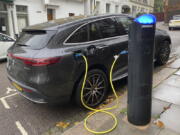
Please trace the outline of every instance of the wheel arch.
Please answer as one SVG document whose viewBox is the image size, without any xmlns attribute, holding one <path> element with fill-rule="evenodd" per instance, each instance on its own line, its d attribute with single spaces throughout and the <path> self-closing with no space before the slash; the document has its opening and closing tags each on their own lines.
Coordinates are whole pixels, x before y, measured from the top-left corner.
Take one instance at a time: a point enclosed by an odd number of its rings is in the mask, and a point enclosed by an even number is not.
<svg viewBox="0 0 180 135">
<path fill-rule="evenodd" d="M 155 54 L 155 58 L 157 58 L 157 56 L 161 47 L 161 46 L 165 45 L 163 43 L 166 41 L 170 42 L 169 43 L 170 46 L 172 43 L 171 39 L 169 38 L 171 37 L 165 37 L 163 38 L 158 42 L 155 43 L 155 47 L 156 49 Z"/>
</svg>

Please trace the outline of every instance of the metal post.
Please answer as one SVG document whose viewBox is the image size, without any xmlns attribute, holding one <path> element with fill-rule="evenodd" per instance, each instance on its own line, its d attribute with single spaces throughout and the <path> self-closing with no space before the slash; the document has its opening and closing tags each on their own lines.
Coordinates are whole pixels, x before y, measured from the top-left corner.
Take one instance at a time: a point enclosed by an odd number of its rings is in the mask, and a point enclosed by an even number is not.
<svg viewBox="0 0 180 135">
<path fill-rule="evenodd" d="M 129 56 L 128 61 L 129 59 L 128 68 L 128 121 L 133 124 L 136 125 L 146 125 L 150 122 L 151 118 L 151 113 L 152 91 L 152 79 L 153 71 L 154 63 L 153 65 L 154 51 L 155 27 L 156 27 L 156 19 L 153 15 L 149 14 L 145 14 L 135 19 L 133 23 L 130 27 L 129 36 Z"/>
</svg>

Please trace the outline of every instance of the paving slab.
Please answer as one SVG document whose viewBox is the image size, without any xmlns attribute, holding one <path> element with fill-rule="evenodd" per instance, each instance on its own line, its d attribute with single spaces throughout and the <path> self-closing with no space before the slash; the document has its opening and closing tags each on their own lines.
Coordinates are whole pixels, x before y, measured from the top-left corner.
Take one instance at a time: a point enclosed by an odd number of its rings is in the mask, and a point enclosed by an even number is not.
<svg viewBox="0 0 180 135">
<path fill-rule="evenodd" d="M 180 106 L 174 105 L 173 105 L 169 108 L 171 109 L 169 109 L 162 114 L 160 120 L 161 121 L 164 123 L 165 127 L 166 128 L 170 129 L 176 132 L 180 135 Z M 168 134 L 168 135 L 172 135 L 170 134 L 172 133 Z"/>
<path fill-rule="evenodd" d="M 154 118 L 158 118 L 163 111 L 164 111 L 164 108 L 166 108 L 170 106 L 172 104 L 167 102 L 166 102 L 153 98 L 152 101 L 152 117 Z"/>
<path fill-rule="evenodd" d="M 180 105 L 180 88 L 169 85 L 163 83 L 161 84 L 157 87 L 154 89 L 157 89 L 153 91 L 153 98 L 157 98 L 157 99 L 171 103 L 178 105 Z"/>
<path fill-rule="evenodd" d="M 158 135 L 160 133 L 161 129 L 156 126 L 155 125 L 151 123 L 147 129 L 145 129 L 141 130 L 131 125 L 124 121 L 124 118 L 125 116 L 121 114 L 121 115 L 118 116 L 118 119 L 119 123 L 116 129 L 106 135 Z M 113 121 L 109 121 L 109 122 L 106 123 L 108 124 L 103 125 L 100 129 L 108 129 L 109 125 L 108 123 L 113 123 L 111 122 Z"/>
<path fill-rule="evenodd" d="M 167 67 L 172 68 L 179 69 L 180 67 L 180 59 L 175 60 L 174 62 L 167 66 Z"/>
<path fill-rule="evenodd" d="M 174 86 L 180 88 L 180 76 L 176 75 L 172 75 L 172 76 L 168 78 L 168 79 L 163 82 L 163 84 L 166 84 Z"/>
<path fill-rule="evenodd" d="M 166 79 L 171 75 L 177 71 L 177 69 L 168 68 L 165 68 L 161 69 L 155 69 L 153 76 L 153 87 L 155 87 L 161 83 L 162 81 Z"/>
<path fill-rule="evenodd" d="M 178 70 L 175 74 L 175 75 L 179 75 L 180 77 L 180 70 Z"/>
<path fill-rule="evenodd" d="M 161 133 L 157 135 L 180 135 L 180 134 L 172 130 L 168 129 L 164 129 L 160 132 Z"/>
</svg>

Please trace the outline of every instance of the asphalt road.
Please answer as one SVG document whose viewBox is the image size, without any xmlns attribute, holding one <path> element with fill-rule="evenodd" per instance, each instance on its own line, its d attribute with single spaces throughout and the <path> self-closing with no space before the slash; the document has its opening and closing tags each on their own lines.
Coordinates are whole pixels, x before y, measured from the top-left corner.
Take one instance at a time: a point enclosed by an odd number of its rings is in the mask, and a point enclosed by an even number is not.
<svg viewBox="0 0 180 135">
<path fill-rule="evenodd" d="M 39 135 L 47 131 L 51 128 L 55 126 L 57 122 L 61 121 L 64 122 L 68 122 L 73 123 L 77 121 L 82 121 L 83 117 L 87 112 L 73 105 L 60 106 L 58 105 L 54 106 L 39 104 L 35 104 L 27 100 L 23 97 L 15 93 L 17 92 L 12 89 L 13 88 L 9 82 L 6 76 L 6 62 L 1 62 L 0 65 L 0 135 Z M 5 96 L 10 96 L 8 97 Z"/>
<path fill-rule="evenodd" d="M 52 106 L 39 104 L 35 104 L 27 100 L 21 96 L 17 94 L 15 93 L 17 93 L 13 88 L 9 82 L 6 76 L 6 62 L 0 62 L 0 135 L 39 135 L 45 132 L 50 135 L 50 132 L 55 132 L 61 130 L 62 130 L 63 133 L 63 129 L 55 128 L 56 123 L 61 121 L 64 122 L 69 122 L 73 125 L 74 122 L 81 121 L 84 117 L 87 112 L 79 108 L 72 104 L 64 106 Z M 180 54 L 180 30 L 178 31 L 173 31 L 169 32 L 166 27 L 162 26 L 159 27 L 168 31 L 171 36 L 172 40 L 172 55 L 176 55 Z"/>
</svg>

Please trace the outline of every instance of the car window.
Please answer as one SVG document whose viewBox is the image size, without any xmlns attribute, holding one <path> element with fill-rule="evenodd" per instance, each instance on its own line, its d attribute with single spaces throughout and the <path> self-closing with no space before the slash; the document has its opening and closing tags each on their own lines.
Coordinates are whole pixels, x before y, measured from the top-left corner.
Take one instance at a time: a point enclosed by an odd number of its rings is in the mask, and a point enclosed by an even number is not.
<svg viewBox="0 0 180 135">
<path fill-rule="evenodd" d="M 3 42 L 8 41 L 12 41 L 14 40 L 10 38 L 10 37 L 0 34 L 0 41 L 5 41 Z"/>
<path fill-rule="evenodd" d="M 117 26 L 115 20 L 113 18 L 110 18 L 102 20 L 96 22 L 96 23 L 98 27 L 100 32 L 101 32 L 102 38 L 106 38 L 113 37 L 121 35 L 120 34 L 116 26 Z"/>
<path fill-rule="evenodd" d="M 173 16 L 173 20 L 180 20 L 180 16 Z"/>
<path fill-rule="evenodd" d="M 97 27 L 96 23 L 91 23 L 90 22 L 88 31 L 89 37 L 89 41 L 97 40 L 102 38 L 100 35 L 100 34 Z"/>
<path fill-rule="evenodd" d="M 118 17 L 116 18 L 118 25 L 123 25 L 124 29 L 125 27 L 126 33 L 126 35 L 129 29 L 129 25 L 133 22 L 132 21 L 130 18 L 126 17 Z"/>
<path fill-rule="evenodd" d="M 53 37 L 55 35 L 56 31 L 40 31 L 36 30 L 38 31 L 26 31 L 22 32 L 16 43 L 16 46 L 26 46 L 36 50 L 36 49 L 40 49 L 46 46 L 50 41 Z"/>
<path fill-rule="evenodd" d="M 78 30 L 68 39 L 66 43 L 76 43 L 87 42 L 88 40 L 88 26 L 86 25 L 84 26 Z"/>
</svg>

